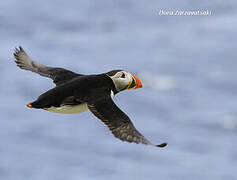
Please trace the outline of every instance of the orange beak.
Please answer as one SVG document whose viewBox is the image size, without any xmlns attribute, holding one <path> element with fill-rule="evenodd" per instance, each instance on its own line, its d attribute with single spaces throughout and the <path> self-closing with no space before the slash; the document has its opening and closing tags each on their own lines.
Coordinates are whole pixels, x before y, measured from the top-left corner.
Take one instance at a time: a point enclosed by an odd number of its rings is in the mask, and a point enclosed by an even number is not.
<svg viewBox="0 0 237 180">
<path fill-rule="evenodd" d="M 132 89 L 142 88 L 142 84 L 140 80 L 141 79 L 139 79 L 133 74 L 131 74 L 135 80 L 136 82 L 136 86 Z"/>
</svg>

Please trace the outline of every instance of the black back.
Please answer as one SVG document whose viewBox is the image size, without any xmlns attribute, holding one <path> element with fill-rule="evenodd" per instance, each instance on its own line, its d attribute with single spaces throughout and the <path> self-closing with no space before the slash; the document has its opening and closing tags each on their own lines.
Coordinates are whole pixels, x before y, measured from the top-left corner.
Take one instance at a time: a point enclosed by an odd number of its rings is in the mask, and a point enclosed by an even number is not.
<svg viewBox="0 0 237 180">
<path fill-rule="evenodd" d="M 73 79 L 57 86 L 53 88 L 39 96 L 37 100 L 31 103 L 31 105 L 35 108 L 48 108 L 52 106 L 58 107 L 66 101 L 70 100 L 70 103 L 77 104 L 79 104 L 83 102 L 87 102 L 88 100 L 89 99 L 94 98 L 90 96 L 96 96 L 98 91 L 98 93 L 99 93 L 103 92 L 110 95 L 112 89 L 115 95 L 117 92 L 111 78 L 105 74 L 101 74 L 97 75 L 90 75 L 80 76 Z"/>
</svg>

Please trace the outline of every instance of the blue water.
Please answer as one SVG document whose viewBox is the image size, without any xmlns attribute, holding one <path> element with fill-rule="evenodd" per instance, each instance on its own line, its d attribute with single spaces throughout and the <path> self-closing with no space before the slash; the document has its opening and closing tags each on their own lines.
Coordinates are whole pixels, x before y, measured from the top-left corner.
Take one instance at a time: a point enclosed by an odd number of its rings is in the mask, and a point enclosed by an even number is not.
<svg viewBox="0 0 237 180">
<path fill-rule="evenodd" d="M 1 79 L 0 92 L 0 139 L 0 180 L 42 180 L 119 179 L 132 179 L 145 180 L 150 179 L 175 180 L 211 180 L 236 180 L 237 154 L 236 138 L 237 134 L 237 82 L 236 37 L 237 25 L 236 21 L 237 1 L 200 1 L 194 2 L 183 0 L 166 2 L 153 0 L 149 1 L 142 0 L 98 1 L 94 0 L 86 1 L 31 1 L 9 0 L 0 2 L 0 75 Z M 138 129 L 149 139 L 154 143 L 169 142 L 168 147 L 161 149 L 148 146 L 125 143 L 114 138 L 105 125 L 88 112 L 75 115 L 66 115 L 50 113 L 42 110 L 28 109 L 25 104 L 33 101 L 42 93 L 54 86 L 51 80 L 20 69 L 15 66 L 13 55 L 14 48 L 20 45 L 23 47 L 33 59 L 45 65 L 63 67 L 79 73 L 89 74 L 106 72 L 113 69 L 124 69 L 135 74 L 142 80 L 144 88 L 133 91 L 125 91 L 116 96 L 114 100 L 122 110 L 128 114 Z M 210 16 L 161 16 L 157 13 L 160 9 L 169 10 L 210 10 L 214 13 Z"/>
</svg>

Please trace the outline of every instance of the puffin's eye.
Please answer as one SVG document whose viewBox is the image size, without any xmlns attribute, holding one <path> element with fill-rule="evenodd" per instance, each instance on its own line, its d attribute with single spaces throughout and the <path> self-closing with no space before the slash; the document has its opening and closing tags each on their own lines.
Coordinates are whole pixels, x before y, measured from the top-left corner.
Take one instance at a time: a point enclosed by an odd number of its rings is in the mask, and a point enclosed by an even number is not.
<svg viewBox="0 0 237 180">
<path fill-rule="evenodd" d="M 122 76 L 120 77 L 125 78 L 125 73 L 122 73 Z"/>
</svg>

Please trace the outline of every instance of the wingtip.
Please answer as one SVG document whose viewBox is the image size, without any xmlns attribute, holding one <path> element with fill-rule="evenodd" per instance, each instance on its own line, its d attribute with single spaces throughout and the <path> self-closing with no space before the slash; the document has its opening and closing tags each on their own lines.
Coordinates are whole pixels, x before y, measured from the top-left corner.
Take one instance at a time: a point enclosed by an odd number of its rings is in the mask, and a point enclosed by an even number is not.
<svg viewBox="0 0 237 180">
<path fill-rule="evenodd" d="M 15 57 L 16 58 L 18 58 L 20 50 L 21 52 L 22 50 L 21 46 L 17 47 L 16 46 L 13 54 Z"/>
<path fill-rule="evenodd" d="M 168 143 L 162 143 L 154 146 L 158 147 L 162 147 L 160 148 L 166 147 Z"/>
<path fill-rule="evenodd" d="M 22 46 L 17 46 L 19 47 L 15 47 L 15 52 L 23 51 L 23 50 Z"/>
</svg>

